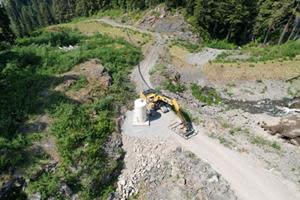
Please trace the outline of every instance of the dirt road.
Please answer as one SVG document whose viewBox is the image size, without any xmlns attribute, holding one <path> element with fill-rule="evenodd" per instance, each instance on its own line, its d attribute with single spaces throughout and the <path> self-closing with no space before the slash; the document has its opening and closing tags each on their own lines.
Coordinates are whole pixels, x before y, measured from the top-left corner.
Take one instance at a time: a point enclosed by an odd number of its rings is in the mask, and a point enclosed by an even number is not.
<svg viewBox="0 0 300 200">
<path fill-rule="evenodd" d="M 265 169 L 263 169 L 260 163 L 254 163 L 250 157 L 229 149 L 223 146 L 217 141 L 204 134 L 205 130 L 200 130 L 198 135 L 187 141 L 175 135 L 173 138 L 179 145 L 192 152 L 202 159 L 206 161 L 230 183 L 232 188 L 240 199 L 249 200 L 293 200 L 300 199 L 299 189 L 292 183 L 282 178 Z"/>
<path fill-rule="evenodd" d="M 159 34 L 155 34 L 156 41 L 155 44 L 150 47 L 148 51 L 147 55 L 145 55 L 145 59 L 140 63 L 140 72 L 137 66 L 132 74 L 132 80 L 135 82 L 136 86 L 136 90 L 139 92 L 149 88 L 147 87 L 153 88 L 153 87 L 150 80 L 150 73 L 149 75 L 150 70 L 154 67 L 158 60 L 159 56 L 163 50 L 164 45 L 165 41 L 164 40 Z M 144 80 L 141 78 L 144 77 Z"/>
<path fill-rule="evenodd" d="M 174 134 L 174 137 L 168 138 L 173 142 L 192 152 L 200 158 L 206 161 L 230 183 L 232 188 L 238 197 L 239 199 L 248 200 L 295 200 L 300 199 L 300 190 L 293 183 L 286 180 L 282 177 L 264 169 L 261 165 L 246 155 L 234 151 L 224 147 L 218 142 L 208 137 L 205 133 L 206 130 L 199 129 L 199 134 L 190 140 L 186 140 Z M 151 86 L 149 72 L 155 64 L 158 58 L 160 53 L 164 48 L 164 41 L 159 34 L 155 33 L 156 42 L 150 49 L 142 62 L 141 61 L 140 68 L 145 79 Z M 132 76 L 133 80 L 136 84 L 138 90 L 145 89 L 145 85 L 139 76 L 138 69 L 135 69 Z M 136 28 L 119 24 L 110 20 L 102 20 L 102 22 L 109 23 L 110 25 L 128 28 L 132 28 L 136 30 Z"/>
<path fill-rule="evenodd" d="M 144 60 L 140 62 L 139 66 L 135 67 L 134 71 L 132 73 L 131 78 L 134 83 L 135 83 L 137 92 L 140 92 L 144 90 L 149 89 L 148 87 L 153 88 L 152 84 L 151 84 L 149 72 L 155 65 L 165 45 L 165 40 L 162 35 L 158 33 L 154 33 L 144 30 L 142 30 L 132 26 L 120 24 L 110 19 L 104 18 L 97 21 L 121 28 L 127 28 L 144 33 L 149 34 L 153 37 L 154 41 L 154 44 L 150 44 L 146 47 Z M 140 66 L 140 70 L 139 72 L 139 68 Z"/>
</svg>

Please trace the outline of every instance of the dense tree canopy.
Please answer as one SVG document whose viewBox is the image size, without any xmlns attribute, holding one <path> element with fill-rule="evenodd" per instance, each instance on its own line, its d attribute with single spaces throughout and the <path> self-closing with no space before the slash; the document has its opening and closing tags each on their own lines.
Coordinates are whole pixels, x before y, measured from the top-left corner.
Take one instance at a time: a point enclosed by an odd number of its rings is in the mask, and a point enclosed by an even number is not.
<svg viewBox="0 0 300 200">
<path fill-rule="evenodd" d="M 126 11 L 140 9 L 146 9 L 164 2 L 169 9 L 178 8 L 185 8 L 187 16 L 203 37 L 221 39 L 226 39 L 229 41 L 241 44 L 254 40 L 266 43 L 269 42 L 276 42 L 281 43 L 288 40 L 297 38 L 299 34 L 299 18 L 298 9 L 299 0 L 254 0 L 250 1 L 246 0 L 225 0 L 221 1 L 209 0 L 5 0 L 5 5 L 11 21 L 11 26 L 13 30 L 18 36 L 22 36 L 30 32 L 36 28 L 51 24 L 64 22 L 78 16 L 90 16 L 104 9 L 119 8 Z"/>
<path fill-rule="evenodd" d="M 2 49 L 10 43 L 11 43 L 14 37 L 14 36 L 10 28 L 10 24 L 8 16 L 7 16 L 5 8 L 0 4 L 0 50 Z"/>
</svg>

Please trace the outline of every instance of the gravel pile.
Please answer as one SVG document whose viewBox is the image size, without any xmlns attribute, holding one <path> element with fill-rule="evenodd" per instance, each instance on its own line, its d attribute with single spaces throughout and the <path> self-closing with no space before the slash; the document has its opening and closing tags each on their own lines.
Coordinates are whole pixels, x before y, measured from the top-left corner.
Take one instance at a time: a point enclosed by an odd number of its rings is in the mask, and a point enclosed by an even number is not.
<svg viewBox="0 0 300 200">
<path fill-rule="evenodd" d="M 225 180 L 206 163 L 196 157 L 191 153 L 183 150 L 179 147 L 176 147 L 166 141 L 162 141 L 145 139 L 123 136 L 124 148 L 126 152 L 125 161 L 125 168 L 119 178 L 117 191 L 113 199 L 127 199 L 130 197 L 134 196 L 138 199 L 147 199 L 151 200 L 158 199 L 208 199 L 212 200 L 217 199 L 236 199 L 236 197 Z"/>
</svg>

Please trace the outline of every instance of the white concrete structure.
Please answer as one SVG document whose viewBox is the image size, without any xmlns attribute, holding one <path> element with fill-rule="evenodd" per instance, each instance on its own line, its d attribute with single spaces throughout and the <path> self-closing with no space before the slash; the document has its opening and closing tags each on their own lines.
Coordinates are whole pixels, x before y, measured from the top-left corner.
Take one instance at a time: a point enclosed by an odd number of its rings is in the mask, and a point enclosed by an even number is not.
<svg viewBox="0 0 300 200">
<path fill-rule="evenodd" d="M 133 121 L 133 125 L 138 126 L 149 126 L 149 120 L 147 114 L 147 102 L 145 100 L 141 99 L 136 99 L 134 103 L 134 112 Z"/>
</svg>

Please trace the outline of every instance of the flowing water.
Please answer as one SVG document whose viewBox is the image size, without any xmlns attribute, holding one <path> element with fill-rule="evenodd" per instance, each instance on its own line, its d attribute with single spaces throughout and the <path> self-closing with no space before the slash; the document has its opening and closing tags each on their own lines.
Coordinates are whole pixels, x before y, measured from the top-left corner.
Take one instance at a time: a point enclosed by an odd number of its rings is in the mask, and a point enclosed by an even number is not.
<svg viewBox="0 0 300 200">
<path fill-rule="evenodd" d="M 290 99 L 286 98 L 281 100 L 275 100 L 265 99 L 258 101 L 247 101 L 233 100 L 225 99 L 223 100 L 225 104 L 227 104 L 230 108 L 235 109 L 241 109 L 247 112 L 254 114 L 262 113 L 266 113 L 272 116 L 284 116 L 290 114 L 296 113 L 300 113 L 300 105 L 299 107 L 300 101 L 300 97 L 292 99 Z"/>
</svg>

